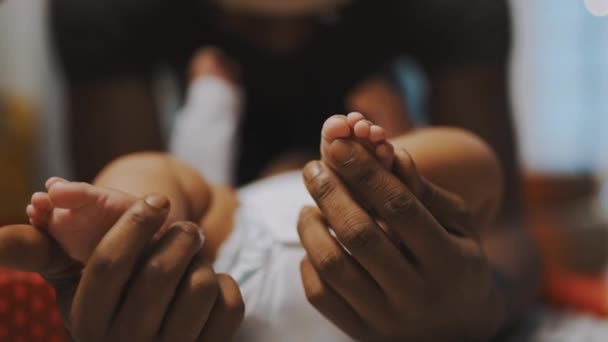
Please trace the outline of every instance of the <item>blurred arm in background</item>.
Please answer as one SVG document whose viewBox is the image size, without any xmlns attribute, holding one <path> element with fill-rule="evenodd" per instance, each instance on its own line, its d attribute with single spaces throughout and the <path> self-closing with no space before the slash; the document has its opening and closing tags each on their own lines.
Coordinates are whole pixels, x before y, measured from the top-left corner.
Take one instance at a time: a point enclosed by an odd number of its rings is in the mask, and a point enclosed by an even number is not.
<svg viewBox="0 0 608 342">
<path fill-rule="evenodd" d="M 418 32 L 413 41 L 420 61 L 426 71 L 430 84 L 429 106 L 432 124 L 465 128 L 483 138 L 496 152 L 502 164 L 506 182 L 504 202 L 496 229 L 489 229 L 483 239 L 487 255 L 497 271 L 504 276 L 499 285 L 503 288 L 511 306 L 510 319 L 514 320 L 522 316 L 534 302 L 538 288 L 540 271 L 537 252 L 524 223 L 523 202 L 521 188 L 522 184 L 509 96 L 509 63 L 511 43 L 511 20 L 507 0 L 488 1 L 484 0 L 456 1 L 447 2 L 434 0 L 411 4 L 409 10 L 418 13 L 414 22 L 410 22 L 410 32 Z"/>
<path fill-rule="evenodd" d="M 172 18 L 179 7 L 168 2 L 154 0 L 142 3 L 137 1 L 93 0 L 51 0 L 50 13 L 53 38 L 67 82 L 68 121 L 72 153 L 76 176 L 80 180 L 90 181 L 100 169 L 113 159 L 128 153 L 149 150 L 161 150 L 163 146 L 159 113 L 151 80 L 154 69 L 162 59 L 161 52 L 173 30 L 177 26 Z"/>
</svg>

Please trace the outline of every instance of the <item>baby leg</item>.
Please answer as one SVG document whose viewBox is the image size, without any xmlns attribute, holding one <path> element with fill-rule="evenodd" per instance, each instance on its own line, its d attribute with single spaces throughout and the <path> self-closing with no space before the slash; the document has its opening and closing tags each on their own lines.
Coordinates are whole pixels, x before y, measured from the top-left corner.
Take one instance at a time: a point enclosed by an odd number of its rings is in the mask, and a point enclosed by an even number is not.
<svg viewBox="0 0 608 342">
<path fill-rule="evenodd" d="M 166 154 L 160 153 L 138 153 L 121 158 L 113 162 L 98 175 L 94 182 L 95 186 L 108 188 L 119 189 L 136 197 L 140 197 L 153 193 L 163 194 L 170 199 L 172 206 L 168 221 L 173 222 L 183 220 L 198 222 L 206 212 L 211 200 L 211 188 L 196 170 Z"/>
<path fill-rule="evenodd" d="M 213 49 L 204 49 L 197 53 L 192 62 L 191 71 L 191 80 L 185 106 L 177 116 L 175 127 L 172 133 L 170 144 L 170 149 L 173 155 L 189 164 L 215 184 L 221 184 L 228 185 L 232 184 L 235 168 L 235 159 L 237 152 L 239 119 L 241 114 L 242 97 L 238 83 L 238 69 L 220 51 Z"/>
</svg>

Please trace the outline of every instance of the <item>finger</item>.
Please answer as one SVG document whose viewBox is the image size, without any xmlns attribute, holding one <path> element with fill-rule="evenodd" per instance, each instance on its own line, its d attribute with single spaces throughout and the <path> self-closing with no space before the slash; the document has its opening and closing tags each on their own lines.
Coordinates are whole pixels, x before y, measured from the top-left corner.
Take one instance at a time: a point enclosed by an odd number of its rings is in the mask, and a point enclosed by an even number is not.
<svg viewBox="0 0 608 342">
<path fill-rule="evenodd" d="M 386 224 L 390 229 L 414 255 L 418 259 L 428 260 L 436 254 L 447 250 L 451 247 L 448 233 L 419 201 L 406 185 L 384 167 L 359 144 L 351 141 L 337 140 L 330 148 L 330 157 L 328 162 L 350 190 L 356 195 L 365 206 L 371 208 L 382 222 Z"/>
<path fill-rule="evenodd" d="M 170 230 L 154 249 L 150 255 L 137 272 L 128 289 L 125 293 L 125 299 L 115 319 L 111 330 L 115 332 L 117 339 L 150 340 L 159 334 L 166 314 L 182 278 L 195 255 L 200 252 L 203 243 L 203 239 L 197 226 L 190 223 L 179 223 L 172 226 Z"/>
<path fill-rule="evenodd" d="M 416 285 L 420 285 L 421 280 L 412 267 L 391 242 L 385 237 L 385 248 L 384 255 L 386 259 L 382 260 L 378 255 L 373 255 L 376 251 L 365 251 L 358 254 L 369 253 L 366 259 L 375 260 L 379 264 L 368 265 L 369 271 L 362 269 L 330 234 L 327 225 L 317 208 L 305 208 L 301 213 L 298 225 L 298 230 L 302 244 L 307 251 L 308 259 L 323 279 L 365 319 L 372 322 L 382 318 L 379 312 L 374 312 L 373 308 L 383 307 L 388 297 L 400 300 L 407 289 L 413 290 Z M 370 228 L 380 231 L 380 227 Z"/>
<path fill-rule="evenodd" d="M 364 320 L 360 317 L 346 301 L 339 296 L 328 286 L 324 283 L 319 274 L 308 260 L 304 259 L 301 264 L 301 273 L 302 281 L 306 296 L 311 305 L 317 310 L 326 318 L 351 337 L 356 340 L 368 340 L 368 327 Z"/>
<path fill-rule="evenodd" d="M 205 259 L 200 251 L 194 258 L 177 291 L 177 296 L 172 304 L 164 324 L 161 334 L 161 341 L 196 341 L 203 329 L 216 302 L 220 288 L 217 277 L 213 269 Z"/>
<path fill-rule="evenodd" d="M 470 211 L 464 200 L 459 196 L 437 186 L 420 175 L 417 169 L 414 161 L 410 154 L 404 149 L 396 150 L 396 159 L 394 167 L 394 171 L 396 175 L 414 194 L 429 212 L 433 213 L 442 226 L 451 233 L 462 236 L 469 236 L 476 233 L 469 221 L 471 216 Z"/>
<path fill-rule="evenodd" d="M 398 248 L 375 222 L 359 205 L 333 171 L 326 167 L 323 163 L 314 162 L 307 165 L 304 170 L 305 183 L 309 191 L 324 215 L 326 222 L 334 231 L 338 239 L 348 250 L 353 256 L 385 290 L 390 290 L 394 287 L 402 287 L 402 279 L 396 279 L 395 275 L 401 275 L 413 280 L 418 279 L 414 268 Z M 319 226 L 318 219 L 314 214 L 301 216 L 301 228 Z M 305 221 L 313 221 L 309 224 Z"/>
<path fill-rule="evenodd" d="M 381 314 L 373 309 L 386 306 L 386 297 L 378 285 L 346 252 L 329 233 L 328 228 L 320 218 L 320 213 L 315 209 L 305 209 L 302 216 L 305 217 L 298 226 L 301 241 L 307 252 L 308 259 L 324 281 L 352 307 L 365 320 L 373 322 L 384 319 Z"/>
<path fill-rule="evenodd" d="M 108 328 L 121 299 L 125 285 L 132 276 L 135 266 L 144 255 L 144 251 L 155 233 L 159 230 L 166 220 L 169 210 L 170 204 L 167 198 L 160 196 L 149 196 L 145 201 L 141 200 L 135 203 L 119 220 L 110 231 L 106 234 L 89 260 L 87 266 L 84 270 L 80 285 L 75 296 L 72 311 L 74 335 L 84 339 Z"/>
<path fill-rule="evenodd" d="M 219 293 L 216 303 L 203 331 L 198 340 L 199 342 L 218 341 L 229 341 L 233 339 L 243 320 L 244 316 L 245 308 L 239 287 L 232 277 L 225 275 L 218 275 Z"/>
</svg>

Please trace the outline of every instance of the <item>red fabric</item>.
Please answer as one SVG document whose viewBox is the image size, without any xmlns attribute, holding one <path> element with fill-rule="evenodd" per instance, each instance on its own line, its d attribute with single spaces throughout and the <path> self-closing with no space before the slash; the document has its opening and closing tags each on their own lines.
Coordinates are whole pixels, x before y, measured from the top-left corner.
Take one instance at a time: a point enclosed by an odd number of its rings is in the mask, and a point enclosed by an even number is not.
<svg viewBox="0 0 608 342">
<path fill-rule="evenodd" d="M 547 270 L 545 274 L 544 295 L 546 300 L 551 303 L 560 306 L 594 314 L 604 318 L 608 318 L 608 283 L 604 277 L 593 278 L 562 270 Z"/>
<path fill-rule="evenodd" d="M 64 324 L 56 307 L 55 296 L 54 292 L 39 275 L 34 274 L 14 272 L 0 269 L 0 341 L 15 342 L 62 342 L 67 341 Z"/>
</svg>

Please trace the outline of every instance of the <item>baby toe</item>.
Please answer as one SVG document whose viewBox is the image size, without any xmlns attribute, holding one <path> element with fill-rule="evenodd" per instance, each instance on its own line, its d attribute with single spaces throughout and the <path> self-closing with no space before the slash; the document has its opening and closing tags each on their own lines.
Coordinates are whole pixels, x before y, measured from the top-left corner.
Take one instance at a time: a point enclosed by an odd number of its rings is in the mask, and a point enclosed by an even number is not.
<svg viewBox="0 0 608 342">
<path fill-rule="evenodd" d="M 323 127 L 322 131 L 322 135 L 327 142 L 332 142 L 333 140 L 350 137 L 351 133 L 351 129 L 347 121 L 345 116 L 341 115 L 335 115 L 326 120 Z"/>
<path fill-rule="evenodd" d="M 30 224 L 37 227 L 41 227 L 46 226 L 47 222 L 48 222 L 49 212 L 41 211 L 37 209 L 34 205 L 30 204 L 31 205 L 28 205 L 26 209 L 26 213 L 29 219 Z"/>
<path fill-rule="evenodd" d="M 363 120 L 365 120 L 365 116 L 362 114 L 358 112 L 352 112 L 354 113 L 350 113 L 347 117 L 347 122 L 351 128 L 354 128 L 357 123 Z"/>
<path fill-rule="evenodd" d="M 370 134 L 371 126 L 372 126 L 370 122 L 366 120 L 362 120 L 357 123 L 354 127 L 355 136 L 358 138 L 363 139 L 368 139 Z"/>
<path fill-rule="evenodd" d="M 52 177 L 47 180 L 45 184 L 46 189 L 48 190 L 55 184 L 61 182 L 68 182 L 68 181 L 62 178 L 58 177 Z"/>
<path fill-rule="evenodd" d="M 52 209 L 52 205 L 48 194 L 46 193 L 38 192 L 34 194 L 33 194 L 31 199 L 31 203 L 35 208 L 37 210 L 42 212 L 46 212 L 48 213 Z"/>
<path fill-rule="evenodd" d="M 59 182 L 54 184 L 49 190 L 49 194 L 52 205 L 59 208 L 68 209 L 78 209 L 96 201 L 98 199 L 99 195 L 95 188 L 91 185 L 86 183 L 68 182 Z"/>
<path fill-rule="evenodd" d="M 370 128 L 370 132 L 369 137 L 370 141 L 374 143 L 379 143 L 385 140 L 386 140 L 386 134 L 385 130 L 381 127 L 376 125 L 372 125 Z"/>
</svg>

